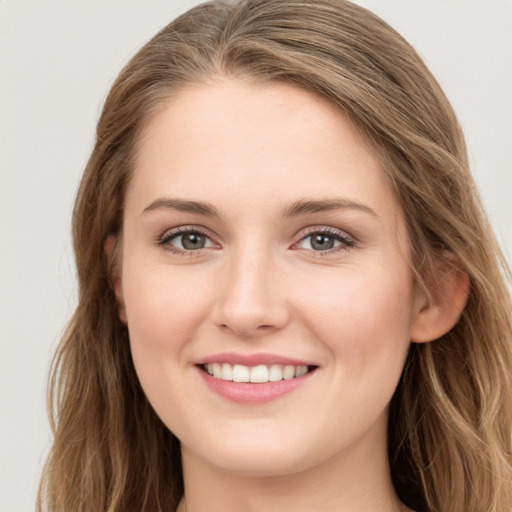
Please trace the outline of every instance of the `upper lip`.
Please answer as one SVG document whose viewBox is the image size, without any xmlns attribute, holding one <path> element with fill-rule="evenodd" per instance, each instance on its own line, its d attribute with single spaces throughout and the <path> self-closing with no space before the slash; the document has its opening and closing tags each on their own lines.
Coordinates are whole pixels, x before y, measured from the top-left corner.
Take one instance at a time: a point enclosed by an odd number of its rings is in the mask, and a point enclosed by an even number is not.
<svg viewBox="0 0 512 512">
<path fill-rule="evenodd" d="M 202 365 L 212 363 L 227 363 L 233 365 L 238 364 L 250 367 L 260 365 L 271 365 L 275 364 L 286 365 L 301 366 L 305 365 L 309 366 L 313 365 L 312 363 L 294 358 L 268 353 L 257 353 L 247 354 L 232 352 L 225 352 L 206 356 L 194 362 L 195 365 Z"/>
</svg>

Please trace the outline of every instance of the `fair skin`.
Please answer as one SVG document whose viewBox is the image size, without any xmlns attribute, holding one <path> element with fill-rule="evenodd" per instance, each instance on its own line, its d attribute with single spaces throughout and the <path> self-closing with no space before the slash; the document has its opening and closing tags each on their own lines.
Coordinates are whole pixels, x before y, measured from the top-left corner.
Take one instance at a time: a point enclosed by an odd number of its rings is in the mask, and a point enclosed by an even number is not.
<svg viewBox="0 0 512 512">
<path fill-rule="evenodd" d="M 456 320 L 461 304 L 447 312 L 416 289 L 408 260 L 408 240 L 403 215 L 379 167 L 378 159 L 343 115 L 324 99 L 284 84 L 252 84 L 223 77 L 207 85 L 189 86 L 175 96 L 149 121 L 140 140 L 134 174 L 127 192 L 118 270 L 114 280 L 122 319 L 128 326 L 134 363 L 145 393 L 160 418 L 181 441 L 186 494 L 178 510 L 189 512 L 245 511 L 348 512 L 408 510 L 397 500 L 390 479 L 386 440 L 389 403 L 398 382 L 411 341 L 426 342 L 446 332 Z M 293 358 L 291 366 L 307 366 L 309 373 L 287 381 L 249 384 L 223 381 L 223 377 L 207 375 L 207 365 L 224 359 L 252 366 L 286 366 L 284 358 Z M 447 303 L 461 302 L 454 294 Z M 106 243 L 109 253 L 116 240 Z"/>
</svg>

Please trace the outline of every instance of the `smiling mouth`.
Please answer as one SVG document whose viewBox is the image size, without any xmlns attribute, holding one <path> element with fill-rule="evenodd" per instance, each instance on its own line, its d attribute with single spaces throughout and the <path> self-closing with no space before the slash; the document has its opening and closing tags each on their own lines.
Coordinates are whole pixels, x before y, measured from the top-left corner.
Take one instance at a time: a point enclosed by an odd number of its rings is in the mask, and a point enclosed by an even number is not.
<svg viewBox="0 0 512 512">
<path fill-rule="evenodd" d="M 290 380 L 299 378 L 315 370 L 318 366 L 297 365 L 299 366 L 289 365 L 281 365 L 277 364 L 271 365 L 259 365 L 250 367 L 239 364 L 218 363 L 199 364 L 200 368 L 214 378 L 225 381 L 230 381 L 238 383 L 259 383 L 278 382 L 284 380 Z"/>
</svg>

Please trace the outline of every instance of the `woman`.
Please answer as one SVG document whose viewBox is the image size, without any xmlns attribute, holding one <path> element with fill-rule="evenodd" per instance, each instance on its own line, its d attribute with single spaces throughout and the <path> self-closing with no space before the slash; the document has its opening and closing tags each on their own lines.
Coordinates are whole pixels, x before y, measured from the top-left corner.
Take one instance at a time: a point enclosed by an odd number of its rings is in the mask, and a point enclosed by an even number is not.
<svg viewBox="0 0 512 512">
<path fill-rule="evenodd" d="M 469 172 L 464 142 L 456 118 L 441 89 L 412 48 L 392 29 L 368 11 L 344 1 L 255 0 L 229 4 L 215 1 L 191 10 L 163 29 L 131 60 L 113 85 L 98 125 L 96 145 L 86 168 L 75 207 L 74 236 L 80 291 L 79 304 L 55 360 L 52 380 L 55 442 L 41 484 L 40 507 L 50 510 L 254 510 L 509 511 L 512 503 L 511 303 L 502 273 L 505 266 L 482 209 Z"/>
</svg>

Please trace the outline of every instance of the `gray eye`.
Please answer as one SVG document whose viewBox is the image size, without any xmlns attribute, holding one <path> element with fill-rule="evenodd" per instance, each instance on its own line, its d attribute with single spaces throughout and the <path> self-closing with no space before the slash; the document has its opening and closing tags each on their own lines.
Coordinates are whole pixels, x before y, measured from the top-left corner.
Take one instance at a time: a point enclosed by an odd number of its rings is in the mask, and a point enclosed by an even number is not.
<svg viewBox="0 0 512 512">
<path fill-rule="evenodd" d="M 206 236 L 199 233 L 187 233 L 180 235 L 177 240 L 181 239 L 181 244 L 184 249 L 189 250 L 195 250 L 204 248 L 206 244 Z"/>
<path fill-rule="evenodd" d="M 296 248 L 304 249 L 315 252 L 327 252 L 333 250 L 353 247 L 355 244 L 353 240 L 342 233 L 327 231 L 316 231 L 309 234 L 303 238 L 296 244 Z"/>
<path fill-rule="evenodd" d="M 335 244 L 334 238 L 328 235 L 321 233 L 317 233 L 310 236 L 310 243 L 312 248 L 319 251 L 332 249 Z"/>
</svg>

